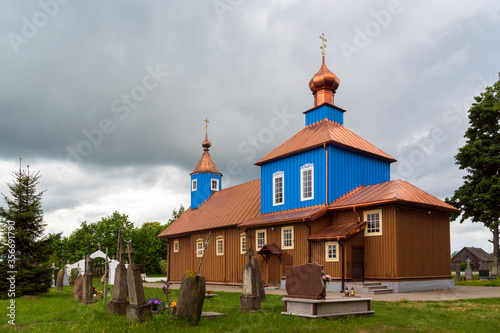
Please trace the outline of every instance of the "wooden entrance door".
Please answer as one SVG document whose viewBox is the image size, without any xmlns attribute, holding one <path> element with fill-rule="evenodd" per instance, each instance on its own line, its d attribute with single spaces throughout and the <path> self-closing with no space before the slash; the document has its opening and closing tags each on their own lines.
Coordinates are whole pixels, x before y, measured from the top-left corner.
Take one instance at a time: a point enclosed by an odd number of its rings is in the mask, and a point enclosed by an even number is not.
<svg viewBox="0 0 500 333">
<path fill-rule="evenodd" d="M 351 249 L 351 277 L 353 281 L 363 281 L 364 283 L 364 247 L 360 246 L 352 246 Z"/>
<path fill-rule="evenodd" d="M 267 261 L 268 285 L 268 286 L 273 287 L 279 287 L 281 284 L 281 263 L 279 258 L 275 255 L 270 255 Z"/>
</svg>

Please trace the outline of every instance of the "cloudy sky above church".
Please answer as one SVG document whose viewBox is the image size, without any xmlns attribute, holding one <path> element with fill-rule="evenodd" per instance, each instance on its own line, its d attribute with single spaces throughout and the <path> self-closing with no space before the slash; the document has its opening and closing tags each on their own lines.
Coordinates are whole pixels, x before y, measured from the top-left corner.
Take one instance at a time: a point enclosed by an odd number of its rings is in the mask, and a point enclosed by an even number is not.
<svg viewBox="0 0 500 333">
<path fill-rule="evenodd" d="M 464 144 L 463 134 L 468 125 L 467 112 L 475 96 L 498 79 L 500 51 L 500 3 L 488 1 L 366 1 L 353 3 L 342 1 L 245 1 L 241 0 L 191 1 L 95 1 L 42 0 L 2 2 L 0 14 L 0 143 L 0 192 L 9 194 L 7 186 L 20 159 L 42 175 L 40 189 L 45 189 L 44 202 L 46 232 L 63 232 L 67 236 L 84 221 L 93 222 L 116 211 L 125 214 L 138 226 L 147 221 L 166 222 L 180 205 L 189 206 L 190 173 L 201 156 L 205 129 L 203 119 L 208 118 L 212 157 L 223 176 L 223 188 L 258 178 L 261 173 L 255 162 L 305 126 L 302 112 L 314 106 L 308 82 L 321 66 L 320 33 L 327 37 L 326 64 L 341 80 L 334 104 L 346 110 L 345 126 L 398 160 L 392 167 L 392 179 L 404 179 L 441 199 L 452 195 L 464 175 L 453 162 L 458 147 Z M 452 222 L 452 251 L 473 245 L 491 252 L 490 233 L 482 226 Z"/>
</svg>

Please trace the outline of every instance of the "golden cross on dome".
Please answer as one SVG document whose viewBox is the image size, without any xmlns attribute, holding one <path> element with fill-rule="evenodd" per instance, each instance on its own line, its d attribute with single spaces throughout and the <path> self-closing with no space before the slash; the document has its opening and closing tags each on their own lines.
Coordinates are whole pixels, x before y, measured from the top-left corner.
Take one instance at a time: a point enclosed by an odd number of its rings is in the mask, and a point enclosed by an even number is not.
<svg viewBox="0 0 500 333">
<path fill-rule="evenodd" d="M 324 33 L 322 33 L 322 35 L 318 37 L 321 39 L 322 39 L 322 46 L 319 48 L 323 51 L 321 51 L 323 56 L 326 54 L 325 49 L 326 47 L 325 42 L 328 40 L 324 37 Z"/>
<path fill-rule="evenodd" d="M 206 124 L 205 126 L 206 130 L 206 136 L 208 132 L 208 124 L 209 122 L 207 117 L 204 121 Z"/>
</svg>

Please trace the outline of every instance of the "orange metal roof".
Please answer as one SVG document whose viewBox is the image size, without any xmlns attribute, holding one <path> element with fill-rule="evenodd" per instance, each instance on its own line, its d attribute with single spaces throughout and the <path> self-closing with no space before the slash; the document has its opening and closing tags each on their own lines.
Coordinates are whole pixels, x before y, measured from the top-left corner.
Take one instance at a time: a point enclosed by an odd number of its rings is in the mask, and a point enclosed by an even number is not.
<svg viewBox="0 0 500 333">
<path fill-rule="evenodd" d="M 402 179 L 392 181 L 366 186 L 360 186 L 337 200 L 330 205 L 330 209 L 349 208 L 354 206 L 359 207 L 370 205 L 396 202 L 416 204 L 457 214 L 459 210 L 437 198 L 427 193 Z"/>
<path fill-rule="evenodd" d="M 338 123 L 326 119 L 317 122 L 306 127 L 257 162 L 256 165 L 261 165 L 266 162 L 288 155 L 316 147 L 321 146 L 325 143 L 332 144 L 360 151 L 386 159 L 392 162 L 396 161 L 395 159 L 359 136 Z"/>
<path fill-rule="evenodd" d="M 317 206 L 295 209 L 271 213 L 266 214 L 257 216 L 254 218 L 240 224 L 239 225 L 240 228 L 248 227 L 252 227 L 269 223 L 283 223 L 293 221 L 313 220 L 318 218 L 326 214 L 327 210 L 327 206 L 323 205 L 317 205 Z"/>
<path fill-rule="evenodd" d="M 157 236 L 163 238 L 199 231 L 236 225 L 260 215 L 260 179 L 257 179 L 213 193 L 207 200 L 195 209 L 188 208 L 180 217 Z"/>
<path fill-rule="evenodd" d="M 222 175 L 218 170 L 209 153 L 207 149 L 202 155 L 198 163 L 193 171 L 190 175 L 192 175 L 196 173 L 211 173 L 218 174 Z"/>
<path fill-rule="evenodd" d="M 308 237 L 308 239 L 313 241 L 326 240 L 347 240 L 351 238 L 364 229 L 366 224 L 364 221 L 360 223 L 351 223 L 339 225 L 331 225 Z"/>
</svg>

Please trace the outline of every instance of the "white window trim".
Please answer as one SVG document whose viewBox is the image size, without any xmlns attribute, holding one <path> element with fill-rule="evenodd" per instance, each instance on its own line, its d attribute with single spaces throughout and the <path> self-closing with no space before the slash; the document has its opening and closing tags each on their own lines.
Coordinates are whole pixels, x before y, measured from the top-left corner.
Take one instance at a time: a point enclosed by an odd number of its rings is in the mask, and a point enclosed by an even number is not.
<svg viewBox="0 0 500 333">
<path fill-rule="evenodd" d="M 202 239 L 198 239 L 196 242 L 196 247 L 195 252 L 196 250 L 196 255 L 197 257 L 201 257 L 203 256 L 204 248 L 203 241 Z M 201 248 L 197 245 L 201 244 Z"/>
<path fill-rule="evenodd" d="M 219 179 L 213 178 L 211 178 L 211 190 L 216 191 L 220 190 L 219 189 Z M 212 186 L 214 181 L 216 182 L 216 186 L 215 188 Z"/>
<path fill-rule="evenodd" d="M 246 254 L 247 249 L 246 249 L 248 244 L 247 243 L 247 235 L 244 233 L 243 232 L 240 236 L 240 254 Z M 243 249 L 243 239 L 245 242 L 245 249 Z"/>
<path fill-rule="evenodd" d="M 172 252 L 179 252 L 179 242 L 176 238 L 176 241 L 175 239 L 173 243 L 173 247 L 174 251 Z"/>
<path fill-rule="evenodd" d="M 329 242 L 325 242 L 325 258 L 326 262 L 339 262 L 339 246 L 337 241 L 327 241 Z M 335 258 L 329 258 L 328 248 L 330 245 L 335 246 L 336 250 L 336 254 Z"/>
<path fill-rule="evenodd" d="M 300 183 L 301 201 L 313 200 L 314 198 L 314 164 L 310 163 L 307 163 L 301 167 L 300 176 Z M 311 197 L 305 198 L 304 197 L 304 189 L 303 185 L 304 185 L 303 181 L 304 171 L 309 171 L 307 170 L 311 170 Z"/>
<path fill-rule="evenodd" d="M 256 250 L 257 251 L 261 250 L 263 246 L 259 247 L 258 244 L 258 233 L 263 232 L 264 234 L 264 240 L 263 245 L 266 245 L 267 243 L 267 230 L 265 229 L 259 229 L 261 230 L 256 230 L 255 232 Z"/>
<path fill-rule="evenodd" d="M 281 241 L 282 239 L 281 246 L 282 244 L 281 248 L 284 250 L 294 249 L 294 226 L 287 226 L 281 228 Z M 291 230 L 291 246 L 285 246 L 284 241 L 285 243 L 285 239 L 284 236 L 285 230 Z"/>
<path fill-rule="evenodd" d="M 382 210 L 380 209 L 376 209 L 378 210 L 365 211 L 364 214 L 364 220 L 366 223 L 366 225 L 364 231 L 364 236 L 381 236 L 382 234 L 383 221 L 382 214 Z M 377 232 L 368 232 L 368 226 L 367 215 L 370 214 L 376 214 L 378 213 L 379 215 L 379 231 Z"/>
<path fill-rule="evenodd" d="M 190 190 L 194 191 L 197 191 L 197 179 L 192 179 L 192 189 Z"/>
<path fill-rule="evenodd" d="M 273 206 L 275 206 L 284 205 L 285 201 L 285 191 L 284 172 L 282 171 L 278 171 L 273 174 L 272 185 L 272 198 Z M 282 178 L 282 202 L 278 203 L 276 203 L 276 202 L 275 193 L 276 195 L 275 188 L 275 179 L 277 179 L 278 178 Z"/>
<path fill-rule="evenodd" d="M 224 254 L 224 237 L 222 236 L 217 236 L 216 241 L 216 255 L 219 256 L 223 256 Z M 222 252 L 219 252 L 219 243 L 222 243 Z"/>
</svg>

